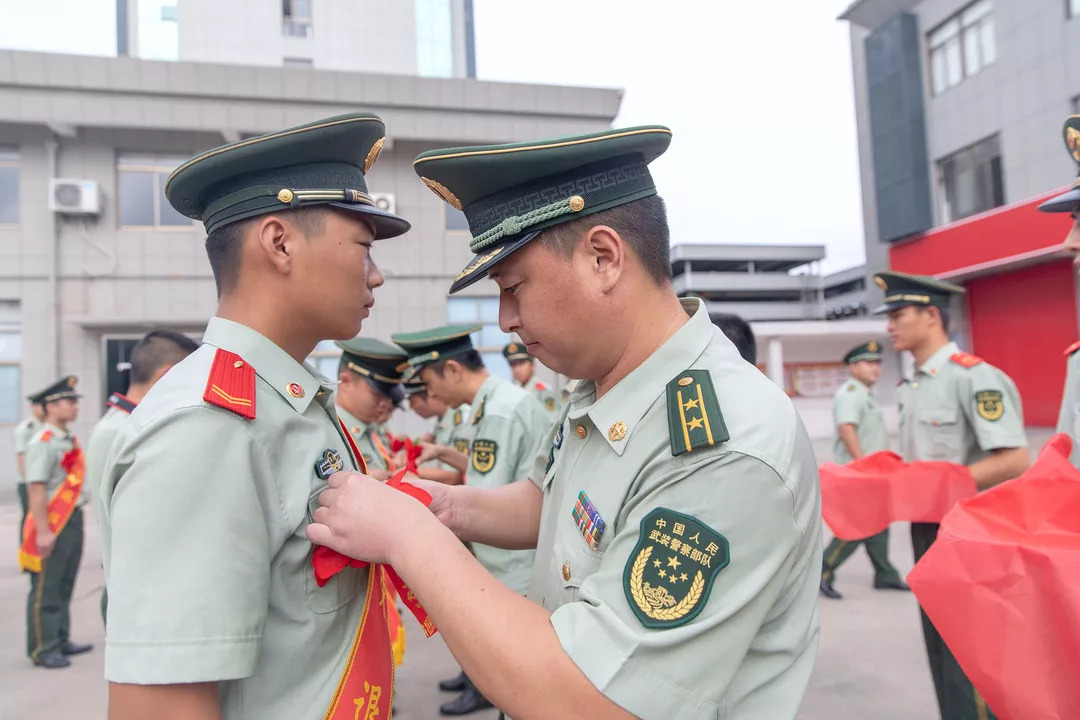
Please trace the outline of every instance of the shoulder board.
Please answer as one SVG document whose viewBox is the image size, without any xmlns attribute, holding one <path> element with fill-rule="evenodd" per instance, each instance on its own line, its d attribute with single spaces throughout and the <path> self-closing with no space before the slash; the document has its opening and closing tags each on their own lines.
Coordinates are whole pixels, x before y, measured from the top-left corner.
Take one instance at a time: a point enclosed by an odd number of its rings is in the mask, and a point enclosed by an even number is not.
<svg viewBox="0 0 1080 720">
<path fill-rule="evenodd" d="M 1080 341 L 1078 341 L 1071 345 L 1065 350 L 1064 355 L 1069 356 L 1073 354 L 1078 350 L 1080 350 Z"/>
<path fill-rule="evenodd" d="M 536 384 L 536 389 L 539 391 L 544 391 L 547 389 L 545 385 L 541 382 L 538 381 Z"/>
<path fill-rule="evenodd" d="M 256 412 L 255 403 L 256 385 L 254 368 L 236 354 L 218 348 L 215 355 L 203 397 L 205 402 L 231 411 L 247 419 L 254 419 Z"/>
<path fill-rule="evenodd" d="M 482 400 L 477 409 L 471 422 L 472 425 L 476 425 L 481 420 L 483 416 L 484 404 L 486 402 L 486 398 Z"/>
<path fill-rule="evenodd" d="M 970 368 L 983 362 L 984 362 L 981 358 L 964 352 L 959 352 L 952 355 L 949 359 L 954 363 L 966 368 Z"/>
<path fill-rule="evenodd" d="M 856 386 L 852 383 L 848 383 L 846 389 L 847 392 L 853 392 L 856 390 Z"/>
<path fill-rule="evenodd" d="M 40 434 L 37 439 L 40 442 L 48 442 L 52 439 L 53 435 L 52 431 L 48 429 L 44 429 Z"/>
<path fill-rule="evenodd" d="M 455 413 L 453 417 L 453 423 L 455 427 L 461 424 L 463 418 L 462 416 L 462 412 L 459 408 Z"/>
<path fill-rule="evenodd" d="M 136 403 L 133 402 L 126 397 L 118 393 L 112 393 L 107 400 L 107 405 L 113 407 L 130 415 L 136 407 Z"/>
<path fill-rule="evenodd" d="M 677 456 L 727 441 L 730 436 L 720 410 L 709 370 L 685 370 L 669 382 L 666 387 L 670 442 L 672 455 Z"/>
</svg>

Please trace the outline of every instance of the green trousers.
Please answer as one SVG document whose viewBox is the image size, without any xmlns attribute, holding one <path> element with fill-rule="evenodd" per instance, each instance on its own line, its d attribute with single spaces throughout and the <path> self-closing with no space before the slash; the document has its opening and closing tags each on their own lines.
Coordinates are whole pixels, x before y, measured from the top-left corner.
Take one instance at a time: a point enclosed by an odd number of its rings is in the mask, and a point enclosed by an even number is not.
<svg viewBox="0 0 1080 720">
<path fill-rule="evenodd" d="M 823 553 L 822 580 L 830 582 L 834 579 L 836 570 L 858 549 L 860 545 L 864 545 L 873 566 L 875 574 L 875 581 L 881 583 L 900 583 L 900 576 L 898 572 L 888 559 L 888 546 L 889 528 L 862 540 L 845 541 L 835 537 Z"/>
<path fill-rule="evenodd" d="M 925 644 L 942 720 L 996 720 L 996 715 L 990 710 L 985 701 L 969 680 L 929 618 L 920 607 L 920 612 Z M 914 556 L 916 563 L 923 556 L 936 539 L 939 525 L 928 523 L 911 523 L 911 534 Z"/>
<path fill-rule="evenodd" d="M 31 573 L 31 587 L 27 605 L 27 653 L 32 660 L 61 648 L 69 640 L 70 622 L 70 603 L 83 550 L 83 512 L 77 507 L 71 517 L 58 536 L 52 553 L 42 564 L 42 570 L 37 573 Z"/>
<path fill-rule="evenodd" d="M 22 543 L 22 538 L 23 528 L 29 505 L 28 496 L 28 488 L 26 483 L 22 482 L 17 484 L 17 491 L 20 503 L 21 512 L 20 521 L 18 525 L 18 543 L 17 547 L 21 547 Z"/>
</svg>

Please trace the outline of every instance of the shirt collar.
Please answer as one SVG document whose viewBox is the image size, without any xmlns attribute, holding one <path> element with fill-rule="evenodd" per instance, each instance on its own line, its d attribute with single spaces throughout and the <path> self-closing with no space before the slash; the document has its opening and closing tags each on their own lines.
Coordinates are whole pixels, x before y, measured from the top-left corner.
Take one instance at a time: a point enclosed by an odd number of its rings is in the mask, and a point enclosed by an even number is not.
<svg viewBox="0 0 1080 720">
<path fill-rule="evenodd" d="M 242 324 L 219 317 L 214 317 L 209 320 L 203 339 L 205 344 L 234 353 L 254 368 L 256 373 L 276 391 L 299 413 L 303 414 L 318 395 L 321 401 L 329 397 L 334 385 L 307 363 L 300 364 L 275 343 L 256 331 Z M 290 386 L 298 385 L 303 389 L 299 397 L 289 391 Z"/>
<path fill-rule="evenodd" d="M 482 411 L 484 403 L 488 397 L 492 394 L 495 389 L 504 380 L 490 373 L 477 392 L 470 404 L 472 408 L 472 416 L 475 417 L 478 413 Z"/>
<path fill-rule="evenodd" d="M 369 428 L 373 428 L 377 425 L 374 423 L 367 423 L 361 420 L 345 409 L 340 405 L 335 405 L 335 411 L 350 431 L 356 434 L 366 433 Z"/>
<path fill-rule="evenodd" d="M 933 354 L 923 365 L 918 368 L 918 372 L 930 375 L 936 375 L 949 359 L 955 354 L 959 352 L 959 348 L 955 342 L 949 342 Z"/>
<path fill-rule="evenodd" d="M 589 405 L 579 406 L 581 401 L 595 395 L 595 382 L 590 380 L 580 383 L 574 392 L 569 418 L 576 420 L 587 414 L 615 452 L 621 457 L 636 426 L 659 397 L 663 396 L 667 384 L 679 373 L 692 366 L 709 345 L 714 336 L 715 330 L 704 304 L 699 298 L 681 299 L 681 306 L 691 318 L 656 351 L 612 388 L 605 396 Z M 626 425 L 625 433 L 613 433 L 612 429 L 619 423 Z M 734 353 L 734 345 L 727 348 Z M 618 440 L 611 439 L 621 434 Z"/>
<path fill-rule="evenodd" d="M 51 431 L 53 435 L 59 439 L 66 439 L 71 435 L 70 431 L 64 430 L 50 423 L 46 422 L 41 424 L 40 428 L 43 433 L 46 430 Z"/>
</svg>

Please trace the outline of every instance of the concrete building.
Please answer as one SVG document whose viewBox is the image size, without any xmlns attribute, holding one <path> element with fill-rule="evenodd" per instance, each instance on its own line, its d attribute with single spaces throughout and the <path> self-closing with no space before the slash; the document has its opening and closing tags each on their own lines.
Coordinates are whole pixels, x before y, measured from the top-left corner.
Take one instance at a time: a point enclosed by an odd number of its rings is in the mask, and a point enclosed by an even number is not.
<svg viewBox="0 0 1080 720">
<path fill-rule="evenodd" d="M 1006 370 L 1019 385 L 1029 425 L 1052 425 L 1056 419 L 1065 367 L 1062 350 L 1078 338 L 1076 275 L 1058 248 L 1070 224 L 1068 216 L 1050 216 L 1034 211 L 1039 201 L 1065 187 L 1077 173 L 1060 137 L 1063 118 L 1079 110 L 1080 74 L 1069 71 L 1080 63 L 1080 0 L 1041 2 L 1011 0 L 857 0 L 840 17 L 850 23 L 868 272 L 884 267 L 932 275 L 964 284 L 968 293 L 955 307 L 953 333 L 965 348 Z M 872 306 L 881 299 L 880 291 L 870 286 Z"/>
<path fill-rule="evenodd" d="M 432 77 L 476 77 L 472 0 L 251 0 L 243 2 L 222 2 L 218 0 L 116 0 L 117 55 L 147 59 L 206 63 L 296 67 Z"/>
<path fill-rule="evenodd" d="M 388 278 L 364 331 L 375 337 L 451 322 L 476 322 L 484 327 L 476 338 L 495 372 L 507 372 L 500 351 L 507 338 L 497 327 L 497 287 L 485 281 L 450 299 L 446 291 L 469 257 L 464 216 L 442 202 L 416 178 L 410 163 L 419 152 L 438 146 L 515 141 L 608 128 L 620 105 L 620 91 L 267 67 L 254 67 L 0 51 L 0 424 L 15 423 L 25 410 L 23 397 L 64 373 L 78 373 L 86 398 L 76 432 L 85 438 L 110 389 L 123 386 L 122 364 L 134 340 L 152 326 L 170 327 L 199 336 L 216 306 L 215 287 L 205 255 L 203 226 L 175 214 L 162 196 L 162 181 L 183 158 L 226 142 L 360 108 L 374 111 L 387 122 L 388 139 L 369 179 L 369 189 L 414 225 L 408 235 L 376 244 L 375 257 Z M 336 349 L 324 345 L 315 355 L 325 371 L 336 372 Z M 0 433 L 0 457 L 11 457 L 10 433 Z M 12 463 L 0 468 L 0 479 L 15 471 Z"/>
</svg>

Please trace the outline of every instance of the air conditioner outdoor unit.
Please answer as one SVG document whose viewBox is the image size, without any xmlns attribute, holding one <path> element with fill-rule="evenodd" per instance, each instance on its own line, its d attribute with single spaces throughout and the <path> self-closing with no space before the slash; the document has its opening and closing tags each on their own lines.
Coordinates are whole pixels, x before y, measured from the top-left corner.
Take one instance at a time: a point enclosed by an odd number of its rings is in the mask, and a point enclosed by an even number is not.
<svg viewBox="0 0 1080 720">
<path fill-rule="evenodd" d="M 375 206 L 381 210 L 391 213 L 396 213 L 396 201 L 394 193 L 372 193 L 371 195 L 375 202 Z"/>
<path fill-rule="evenodd" d="M 76 179 L 51 179 L 49 191 L 49 209 L 59 214 L 77 214 L 98 215 L 101 211 L 101 196 L 99 184 L 96 180 Z"/>
</svg>

